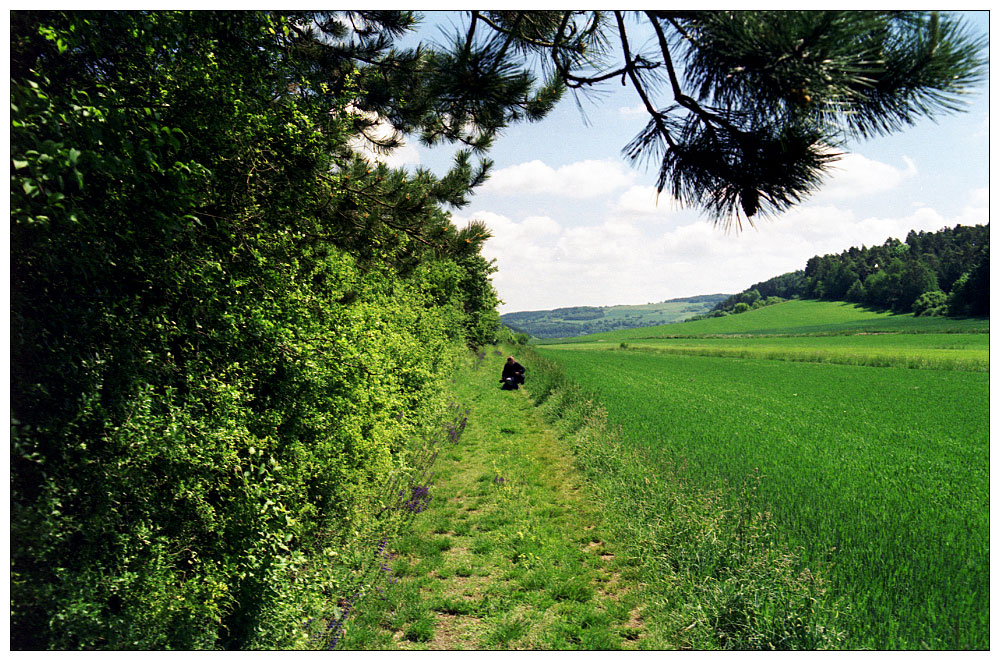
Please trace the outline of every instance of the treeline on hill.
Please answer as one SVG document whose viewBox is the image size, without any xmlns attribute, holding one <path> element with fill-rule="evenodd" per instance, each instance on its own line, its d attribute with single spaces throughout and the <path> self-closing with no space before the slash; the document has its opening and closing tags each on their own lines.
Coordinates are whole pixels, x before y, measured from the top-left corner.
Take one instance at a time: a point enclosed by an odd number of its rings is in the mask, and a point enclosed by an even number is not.
<svg viewBox="0 0 1000 661">
<path fill-rule="evenodd" d="M 910 231 L 904 243 L 892 237 L 879 246 L 852 248 L 836 255 L 815 256 L 809 259 L 804 270 L 787 273 L 757 284 L 719 303 L 713 311 L 698 318 L 736 314 L 793 298 L 807 298 L 848 301 L 874 308 L 918 315 L 985 316 L 989 315 L 989 224 L 948 228 L 933 233 Z"/>
<path fill-rule="evenodd" d="M 424 448 L 444 434 L 449 412 L 440 383 L 461 346 L 492 342 L 499 326 L 490 265 L 479 253 L 486 234 L 481 224 L 455 229 L 442 205 L 460 206 L 483 175 L 462 152 L 446 177 L 390 170 L 356 155 L 373 110 L 391 106 L 412 113 L 396 122 L 455 139 L 434 115 L 435 92 L 417 96 L 417 58 L 388 48 L 406 26 L 393 15 L 353 15 L 353 23 L 304 14 L 181 12 L 15 13 L 11 13 L 11 648 L 16 649 L 212 649 L 308 647 L 331 643 L 352 602 L 375 588 L 363 572 L 379 559 L 380 543 L 427 499 Z M 408 106 L 393 95 L 394 75 L 407 79 Z"/>
<path fill-rule="evenodd" d="M 550 310 L 515 312 L 501 315 L 501 321 L 515 333 L 546 339 L 550 338 L 573 337 L 601 332 L 666 324 L 679 322 L 710 310 L 717 303 L 726 298 L 722 293 L 680 298 L 642 305 L 623 305 L 598 307 L 584 306 L 561 308 Z"/>
</svg>

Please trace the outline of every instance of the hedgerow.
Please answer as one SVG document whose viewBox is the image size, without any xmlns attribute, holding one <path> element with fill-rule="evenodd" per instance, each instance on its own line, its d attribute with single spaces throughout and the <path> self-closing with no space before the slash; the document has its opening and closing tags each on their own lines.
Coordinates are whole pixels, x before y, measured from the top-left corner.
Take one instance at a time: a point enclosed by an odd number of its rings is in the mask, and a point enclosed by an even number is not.
<svg viewBox="0 0 1000 661">
<path fill-rule="evenodd" d="M 497 322 L 489 265 L 477 252 L 486 235 L 478 224 L 458 231 L 440 206 L 472 185 L 470 170 L 461 161 L 447 181 L 372 165 L 348 148 L 358 130 L 349 106 L 362 94 L 352 67 L 338 70 L 340 89 L 331 89 L 304 41 L 294 39 L 295 18 L 255 12 L 16 13 L 12 15 L 11 242 L 11 646 L 15 649 L 185 649 L 304 648 L 331 644 L 331 629 L 348 601 L 374 588 L 375 549 L 413 514 L 387 491 L 395 485 L 418 485 L 428 445 L 446 433 L 447 405 L 441 382 L 464 345 L 488 342 Z"/>
</svg>

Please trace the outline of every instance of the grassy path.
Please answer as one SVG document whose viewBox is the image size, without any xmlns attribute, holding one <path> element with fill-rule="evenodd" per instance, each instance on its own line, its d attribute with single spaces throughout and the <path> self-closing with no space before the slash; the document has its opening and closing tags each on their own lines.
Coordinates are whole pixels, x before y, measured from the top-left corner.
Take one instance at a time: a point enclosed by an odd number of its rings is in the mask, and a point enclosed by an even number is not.
<svg viewBox="0 0 1000 661">
<path fill-rule="evenodd" d="M 389 568 L 393 576 L 382 597 L 368 597 L 348 623 L 339 649 L 495 650 L 500 649 L 568 650 L 639 649 L 655 644 L 645 633 L 639 601 L 640 589 L 630 583 L 628 569 L 617 561 L 615 544 L 606 535 L 569 454 L 523 392 L 499 391 L 497 380 L 503 358 L 491 351 L 478 367 L 461 370 L 453 388 L 460 405 L 470 409 L 466 430 L 457 444 L 443 447 L 435 465 L 436 474 L 429 508 L 415 518 L 410 534 L 397 542 Z"/>
</svg>

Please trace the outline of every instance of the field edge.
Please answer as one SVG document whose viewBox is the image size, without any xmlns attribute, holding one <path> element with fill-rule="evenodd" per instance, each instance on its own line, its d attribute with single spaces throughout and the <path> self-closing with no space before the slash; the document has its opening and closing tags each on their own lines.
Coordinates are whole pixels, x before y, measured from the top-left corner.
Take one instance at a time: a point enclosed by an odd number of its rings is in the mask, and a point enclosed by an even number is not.
<svg viewBox="0 0 1000 661">
<path fill-rule="evenodd" d="M 830 596 L 827 567 L 805 565 L 788 546 L 779 543 L 768 513 L 753 510 L 750 496 L 759 475 L 747 474 L 739 508 L 727 507 L 722 493 L 697 489 L 684 477 L 681 465 L 670 475 L 649 473 L 650 462 L 641 449 L 621 444 L 620 431 L 608 422 L 607 415 L 597 399 L 567 378 L 558 363 L 522 346 L 521 353 L 532 367 L 526 388 L 536 406 L 572 448 L 576 465 L 595 494 L 604 519 L 615 535 L 634 579 L 643 585 L 644 622 L 652 637 L 667 641 L 676 649 L 802 650 L 843 649 L 849 617 L 845 607 Z"/>
</svg>

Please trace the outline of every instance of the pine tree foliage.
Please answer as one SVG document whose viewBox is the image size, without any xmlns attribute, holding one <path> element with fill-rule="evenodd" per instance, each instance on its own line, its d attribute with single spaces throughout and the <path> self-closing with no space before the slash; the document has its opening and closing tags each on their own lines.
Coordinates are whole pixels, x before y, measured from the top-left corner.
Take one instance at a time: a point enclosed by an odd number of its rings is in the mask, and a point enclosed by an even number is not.
<svg viewBox="0 0 1000 661">
<path fill-rule="evenodd" d="M 889 134 L 926 117 L 962 109 L 961 100 L 983 76 L 985 62 L 980 54 L 985 41 L 972 37 L 957 19 L 937 12 L 807 11 L 649 11 L 627 14 L 616 12 L 472 12 L 470 35 L 479 23 L 523 43 L 517 54 L 539 57 L 539 65 L 569 88 L 586 94 L 614 80 L 631 84 L 650 117 L 647 126 L 622 150 L 629 161 L 657 165 L 656 190 L 667 190 L 682 203 L 701 209 L 724 226 L 784 211 L 820 187 L 824 173 L 846 140 Z M 652 33 L 651 46 L 633 37 Z"/>
</svg>

